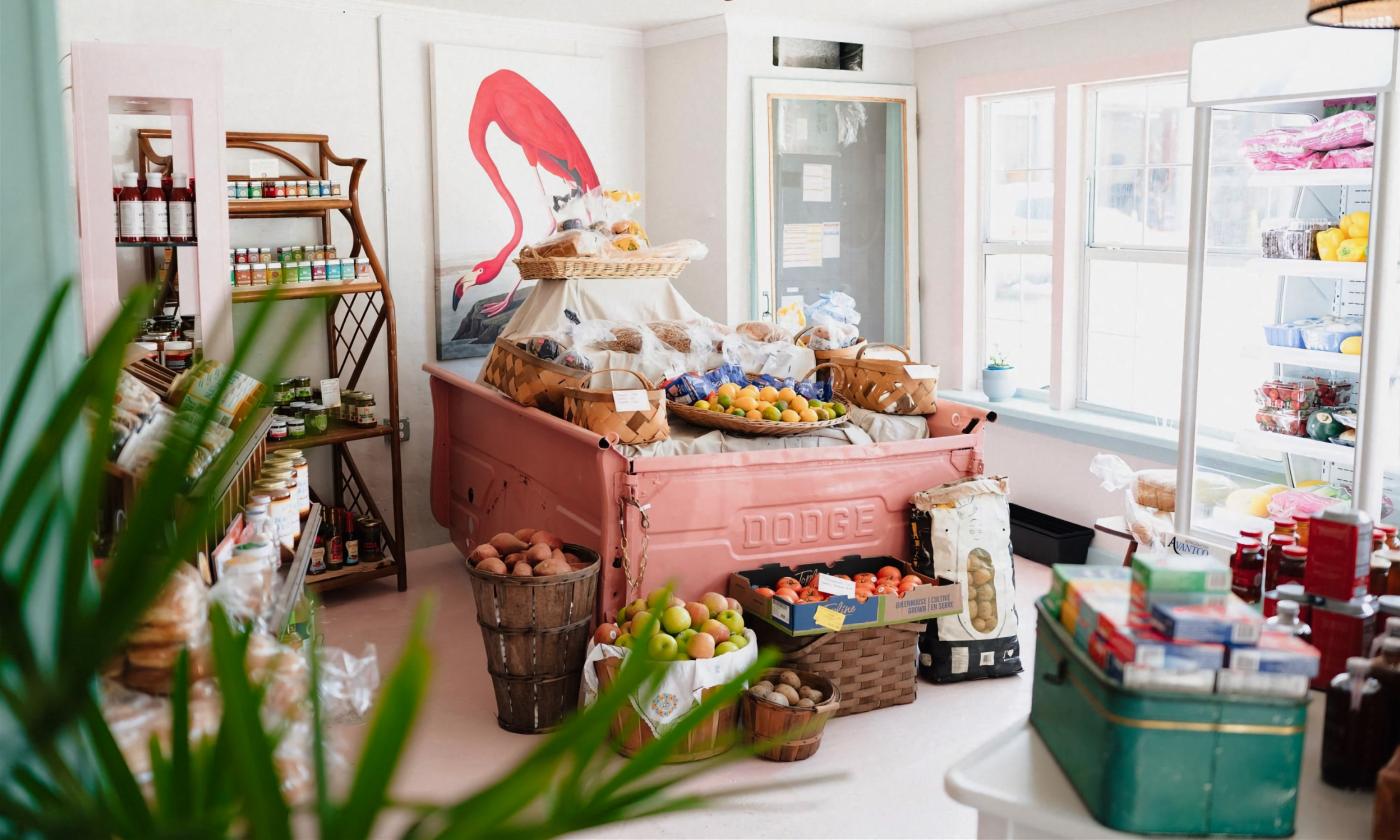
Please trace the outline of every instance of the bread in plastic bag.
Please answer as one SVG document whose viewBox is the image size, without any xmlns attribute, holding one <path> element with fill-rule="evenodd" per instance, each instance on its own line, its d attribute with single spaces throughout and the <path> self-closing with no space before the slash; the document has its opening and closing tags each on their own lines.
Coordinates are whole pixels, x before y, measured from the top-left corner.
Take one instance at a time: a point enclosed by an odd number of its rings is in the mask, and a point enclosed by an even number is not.
<svg viewBox="0 0 1400 840">
<path fill-rule="evenodd" d="M 1155 508 L 1144 506 L 1137 501 L 1137 474 L 1121 457 L 1107 453 L 1097 453 L 1091 461 L 1089 472 L 1100 480 L 1103 488 L 1111 492 L 1123 491 L 1125 522 L 1127 528 L 1141 546 L 1154 547 L 1166 545 L 1171 538 L 1174 526 L 1171 516 Z M 1174 487 L 1171 500 L 1174 507 Z"/>
<path fill-rule="evenodd" d="M 362 655 L 357 657 L 342 648 L 324 647 L 319 656 L 320 674 L 319 694 L 323 719 L 331 722 L 356 723 L 364 720 L 372 707 L 380 681 L 376 650 L 374 644 L 367 644 Z"/>
<path fill-rule="evenodd" d="M 810 326 L 803 336 L 799 336 L 799 341 L 812 350 L 832 350 L 841 349 L 855 345 L 860 341 L 859 327 L 854 324 L 833 322 Z"/>
<path fill-rule="evenodd" d="M 573 229 L 560 231 L 526 248 L 525 256 L 546 257 L 597 257 L 607 252 L 610 247 L 610 238 L 596 231 L 589 229 Z"/>
<path fill-rule="evenodd" d="M 831 324 L 846 324 L 859 325 L 861 317 L 855 305 L 854 298 L 842 291 L 823 292 L 814 303 L 805 305 L 806 320 L 811 325 Z"/>
</svg>

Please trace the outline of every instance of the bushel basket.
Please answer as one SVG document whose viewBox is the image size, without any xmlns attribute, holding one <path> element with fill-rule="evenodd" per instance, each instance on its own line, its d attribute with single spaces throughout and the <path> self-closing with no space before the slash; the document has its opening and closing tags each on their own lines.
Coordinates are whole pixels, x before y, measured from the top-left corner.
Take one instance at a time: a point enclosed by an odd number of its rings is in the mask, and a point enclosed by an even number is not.
<svg viewBox="0 0 1400 840">
<path fill-rule="evenodd" d="M 564 388 L 564 419 L 600 435 L 612 443 L 639 445 L 651 443 L 669 438 L 669 426 L 667 418 L 665 394 L 637 372 L 625 369 L 605 368 L 586 374 L 577 386 Z M 620 410 L 615 406 L 613 389 L 595 390 L 587 387 L 592 378 L 600 373 L 624 373 L 636 378 L 643 387 L 648 402 L 645 410 Z"/>
<path fill-rule="evenodd" d="M 933 375 L 925 378 L 911 376 L 907 368 L 914 365 L 907 349 L 898 345 L 877 343 L 860 346 L 853 357 L 832 359 L 841 376 L 835 382 L 843 397 L 861 408 L 880 413 L 900 415 L 930 415 L 936 412 L 938 369 L 937 365 L 930 365 Z M 873 347 L 892 347 L 902 354 L 903 360 L 882 359 L 867 357 L 866 352 Z"/>
<path fill-rule="evenodd" d="M 744 693 L 741 706 L 745 725 L 745 737 L 749 744 L 772 744 L 756 754 L 767 760 L 786 762 L 804 760 L 814 754 L 820 746 L 825 723 L 839 711 L 841 700 L 840 688 L 831 679 L 812 672 L 797 671 L 802 685 L 818 688 L 824 696 L 822 702 L 810 708 L 779 705 L 759 698 L 750 691 Z M 760 678 L 776 682 L 783 669 L 771 669 L 764 672 Z"/>
<path fill-rule="evenodd" d="M 482 371 L 481 381 L 497 389 L 519 404 L 559 415 L 563 409 L 565 388 L 577 384 L 587 372 L 538 358 L 506 338 L 498 338 Z"/>
<path fill-rule="evenodd" d="M 691 729 L 665 760 L 665 763 L 683 763 L 702 760 L 724 753 L 732 747 L 736 738 L 738 719 L 738 699 L 716 709 Z M 657 738 L 629 703 L 623 703 L 615 715 L 610 730 L 616 750 L 622 755 L 631 757 Z M 600 691 L 606 691 L 616 679 L 623 661 L 613 656 L 596 660 L 594 664 Z M 702 702 L 724 686 L 717 686 L 703 690 L 701 696 Z"/>
<path fill-rule="evenodd" d="M 577 545 L 564 544 L 564 550 L 579 557 L 587 565 L 570 573 L 540 577 L 516 577 L 482 572 L 469 566 L 478 621 L 498 707 L 499 726 L 513 732 L 532 733 L 550 731 L 577 708 L 582 670 L 586 657 L 600 569 L 597 553 Z"/>
<path fill-rule="evenodd" d="M 916 672 L 919 636 L 926 624 L 919 622 L 832 632 L 816 636 L 792 637 L 764 621 L 756 621 L 754 628 L 761 645 L 779 648 L 783 665 L 801 671 L 809 671 L 832 680 L 840 690 L 840 706 L 834 715 L 839 717 L 912 702 L 916 699 Z"/>
</svg>

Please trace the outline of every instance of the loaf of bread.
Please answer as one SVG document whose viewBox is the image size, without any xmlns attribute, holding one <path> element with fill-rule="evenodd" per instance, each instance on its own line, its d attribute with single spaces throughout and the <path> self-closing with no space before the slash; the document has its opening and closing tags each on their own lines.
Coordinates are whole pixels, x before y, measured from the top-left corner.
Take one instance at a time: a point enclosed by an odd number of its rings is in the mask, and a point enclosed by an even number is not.
<svg viewBox="0 0 1400 840">
<path fill-rule="evenodd" d="M 1151 469 L 1138 471 L 1134 485 L 1134 500 L 1137 504 L 1164 512 L 1174 512 L 1176 496 L 1176 471 L 1168 469 Z"/>
</svg>

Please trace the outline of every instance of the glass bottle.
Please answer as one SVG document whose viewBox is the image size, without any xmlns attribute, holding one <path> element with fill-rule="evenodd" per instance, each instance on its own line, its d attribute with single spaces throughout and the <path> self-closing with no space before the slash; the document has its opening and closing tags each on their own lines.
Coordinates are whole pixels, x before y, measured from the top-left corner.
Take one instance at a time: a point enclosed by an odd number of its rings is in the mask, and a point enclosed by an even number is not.
<svg viewBox="0 0 1400 840">
<path fill-rule="evenodd" d="M 123 184 L 118 196 L 118 217 L 119 221 L 118 240 L 122 242 L 135 243 L 142 242 L 144 237 L 144 223 L 142 198 L 138 183 L 138 175 L 134 172 L 128 172 L 123 175 Z"/>
<path fill-rule="evenodd" d="M 160 173 L 147 173 L 147 188 L 142 196 L 143 232 L 143 241 L 157 243 L 166 242 L 169 238 L 168 213 L 165 194 L 162 188 Z"/>
<path fill-rule="evenodd" d="M 1277 613 L 1267 619 L 1263 628 L 1265 632 L 1272 632 L 1293 636 L 1305 642 L 1311 642 L 1311 627 L 1299 618 L 1300 606 L 1296 601 L 1280 601 L 1277 605 Z"/>
<path fill-rule="evenodd" d="M 1400 551 L 1400 527 L 1390 523 L 1381 523 L 1376 527 L 1385 534 L 1386 547 L 1392 550 Z"/>
<path fill-rule="evenodd" d="M 1278 583 L 1279 570 L 1282 565 L 1284 547 L 1295 545 L 1295 538 L 1290 535 L 1276 532 L 1270 539 L 1266 559 L 1264 591 L 1274 590 Z"/>
<path fill-rule="evenodd" d="M 1392 754 L 1386 739 L 1386 713 L 1379 682 L 1369 676 L 1371 661 L 1363 657 L 1349 657 L 1345 672 L 1336 676 L 1327 689 L 1321 760 L 1321 775 L 1325 784 L 1344 789 L 1369 789 L 1374 786 L 1377 773 Z"/>
<path fill-rule="evenodd" d="M 1277 585 L 1294 584 L 1303 585 L 1307 558 L 1307 549 L 1296 544 L 1283 546 L 1281 557 L 1276 574 Z"/>
<path fill-rule="evenodd" d="M 344 567 L 344 546 L 342 536 L 340 532 L 340 523 L 343 517 L 341 508 L 333 508 L 329 518 L 331 522 L 331 534 L 329 538 L 327 550 L 327 570 L 337 570 Z"/>
<path fill-rule="evenodd" d="M 333 534 L 330 522 L 323 519 L 320 524 L 313 547 L 307 574 L 312 575 L 318 575 L 327 571 L 328 545 Z"/>
<path fill-rule="evenodd" d="M 1383 644 L 1387 639 L 1395 639 L 1400 640 L 1400 617 L 1388 617 L 1385 621 L 1385 625 L 1383 634 L 1377 635 L 1373 641 L 1369 652 L 1371 657 L 1375 657 L 1379 655 Z"/>
<path fill-rule="evenodd" d="M 172 185 L 168 205 L 169 240 L 173 242 L 194 242 L 193 211 L 192 197 L 188 187 L 188 176 L 184 173 L 175 173 L 172 178 Z"/>
<path fill-rule="evenodd" d="M 1296 537 L 1296 522 L 1292 517 L 1286 516 L 1280 516 L 1273 519 L 1273 537 L 1283 536 Z"/>
<path fill-rule="evenodd" d="M 1400 743 L 1400 638 L 1387 637 L 1382 640 L 1379 654 L 1372 658 L 1370 675 L 1379 683 L 1387 721 L 1387 733 L 1386 742 L 1389 746 L 1389 752 L 1394 752 L 1397 743 Z"/>
<path fill-rule="evenodd" d="M 1232 572 L 1232 592 L 1238 597 L 1248 603 L 1257 603 L 1262 597 L 1263 576 L 1265 563 L 1261 544 L 1257 539 L 1243 536 L 1237 541 L 1235 557 Z"/>
<path fill-rule="evenodd" d="M 359 536 L 354 512 L 348 509 L 344 511 L 343 528 L 344 556 L 344 565 L 348 567 L 358 565 L 360 561 L 360 547 Z"/>
<path fill-rule="evenodd" d="M 276 569 L 279 561 L 278 550 L 278 536 L 276 526 L 271 517 L 268 503 L 263 501 L 250 501 L 244 508 L 245 531 L 242 542 L 256 542 L 267 546 L 267 561 L 269 568 Z"/>
</svg>

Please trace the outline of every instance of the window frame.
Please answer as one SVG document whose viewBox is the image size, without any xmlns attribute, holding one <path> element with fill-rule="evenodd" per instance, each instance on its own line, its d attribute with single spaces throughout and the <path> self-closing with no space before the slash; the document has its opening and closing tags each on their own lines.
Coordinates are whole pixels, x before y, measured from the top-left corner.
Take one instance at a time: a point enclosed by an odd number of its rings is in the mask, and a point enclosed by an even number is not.
<svg viewBox="0 0 1400 840">
<path fill-rule="evenodd" d="M 1049 100 L 1052 117 L 1058 104 L 1059 93 L 1054 86 L 975 96 L 977 118 L 976 141 L 978 163 L 976 169 L 977 220 L 976 247 L 976 345 L 978 354 L 976 386 L 982 388 L 982 373 L 990 356 L 987 325 L 988 308 L 987 295 L 987 262 L 989 256 L 1010 255 L 1043 256 L 1052 261 L 1056 258 L 1054 234 L 1042 241 L 1026 239 L 993 239 L 990 234 L 990 193 L 993 183 L 992 157 L 990 151 L 992 135 L 988 113 L 994 103 L 1042 97 Z M 1018 386 L 1015 397 L 1044 402 L 1049 400 L 1048 388 L 1033 388 Z M 1052 124 L 1050 162 L 1048 170 L 1053 186 L 1059 141 Z M 1027 164 L 1031 161 L 1028 133 Z M 1028 165 L 1025 171 L 1041 171 Z M 1055 313 L 1052 299 L 1052 320 Z M 1055 223 L 1052 211 L 1052 229 Z M 1052 209 L 1056 203 L 1052 197 Z"/>
</svg>

